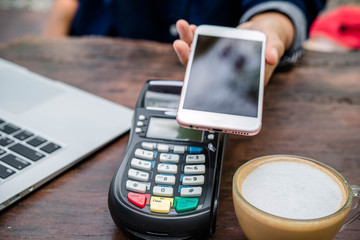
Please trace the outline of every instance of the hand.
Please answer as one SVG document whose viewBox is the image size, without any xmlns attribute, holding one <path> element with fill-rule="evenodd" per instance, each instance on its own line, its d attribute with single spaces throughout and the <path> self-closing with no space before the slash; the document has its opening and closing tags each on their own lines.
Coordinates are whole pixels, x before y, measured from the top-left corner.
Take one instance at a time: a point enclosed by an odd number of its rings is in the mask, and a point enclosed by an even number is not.
<svg viewBox="0 0 360 240">
<path fill-rule="evenodd" d="M 284 14 L 273 12 L 267 12 L 255 16 L 248 22 L 241 24 L 236 28 L 262 31 L 266 35 L 267 39 L 265 54 L 265 59 L 266 63 L 265 70 L 265 85 L 267 84 L 280 59 L 283 55 L 286 49 L 290 47 L 294 38 L 294 28 L 292 22 Z M 173 44 L 174 49 L 177 54 L 179 59 L 182 64 L 186 65 L 190 54 L 190 45 L 191 45 L 196 27 L 195 25 L 190 25 L 184 20 L 179 20 L 177 23 L 177 28 L 179 33 L 180 39 L 175 41 Z"/>
<path fill-rule="evenodd" d="M 280 13 L 274 12 L 267 12 L 255 16 L 248 22 L 241 24 L 236 28 L 243 29 L 247 29 L 261 31 L 266 35 L 267 39 L 265 53 L 265 85 L 270 81 L 271 76 L 279 62 L 281 57 L 284 55 L 286 49 L 290 48 L 293 41 L 295 32 L 294 27 L 290 19 L 286 16 Z"/>
<path fill-rule="evenodd" d="M 177 54 L 180 61 L 183 65 L 186 65 L 190 54 L 190 48 L 194 35 L 194 34 L 196 27 L 195 25 L 189 25 L 187 21 L 181 19 L 179 20 L 178 20 L 176 24 L 177 30 L 179 34 L 180 39 L 174 41 L 173 45 L 174 49 Z"/>
</svg>

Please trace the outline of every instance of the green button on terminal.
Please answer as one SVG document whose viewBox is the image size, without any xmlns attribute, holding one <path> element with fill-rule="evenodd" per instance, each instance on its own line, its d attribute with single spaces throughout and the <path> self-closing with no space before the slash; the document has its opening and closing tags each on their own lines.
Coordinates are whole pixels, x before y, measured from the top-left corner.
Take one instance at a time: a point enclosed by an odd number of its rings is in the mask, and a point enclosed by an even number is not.
<svg viewBox="0 0 360 240">
<path fill-rule="evenodd" d="M 175 197 L 175 201 L 174 205 L 177 212 L 180 213 L 194 210 L 197 208 L 199 201 L 199 199 L 197 198 L 189 198 L 179 197 Z"/>
</svg>

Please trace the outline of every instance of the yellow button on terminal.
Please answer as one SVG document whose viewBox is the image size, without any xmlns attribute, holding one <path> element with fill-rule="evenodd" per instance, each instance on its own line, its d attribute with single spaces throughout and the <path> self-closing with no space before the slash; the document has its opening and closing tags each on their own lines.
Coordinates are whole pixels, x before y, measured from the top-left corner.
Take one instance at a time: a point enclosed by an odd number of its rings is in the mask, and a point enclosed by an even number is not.
<svg viewBox="0 0 360 240">
<path fill-rule="evenodd" d="M 169 213 L 170 211 L 170 209 L 173 204 L 173 198 L 158 197 L 152 196 L 150 202 L 150 209 L 152 212 L 163 213 Z"/>
</svg>

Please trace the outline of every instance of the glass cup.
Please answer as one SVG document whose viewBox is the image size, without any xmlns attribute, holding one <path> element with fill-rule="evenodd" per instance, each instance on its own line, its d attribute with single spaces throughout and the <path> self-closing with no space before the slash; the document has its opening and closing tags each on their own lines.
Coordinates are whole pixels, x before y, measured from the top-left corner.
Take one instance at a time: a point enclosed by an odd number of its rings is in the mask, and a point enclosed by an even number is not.
<svg viewBox="0 0 360 240">
<path fill-rule="evenodd" d="M 360 215 L 360 186 L 354 185 L 349 185 L 342 175 L 332 168 L 318 161 L 303 157 L 287 155 L 273 155 L 254 159 L 240 166 L 233 177 L 233 201 L 236 214 L 239 223 L 243 231 L 248 238 L 254 240 L 259 240 L 263 239 L 270 240 L 274 239 L 279 240 L 283 239 L 300 240 L 324 240 L 333 239 L 338 232 L 344 229 L 351 223 L 357 219 Z M 246 200 L 242 191 L 244 181 L 249 175 L 253 171 L 264 164 L 279 161 L 286 161 L 304 163 L 308 166 L 311 166 L 325 173 L 330 177 L 336 180 L 343 190 L 342 193 L 343 203 L 339 209 L 328 215 L 321 217 L 306 219 L 282 217 L 267 212 L 256 207 Z"/>
</svg>

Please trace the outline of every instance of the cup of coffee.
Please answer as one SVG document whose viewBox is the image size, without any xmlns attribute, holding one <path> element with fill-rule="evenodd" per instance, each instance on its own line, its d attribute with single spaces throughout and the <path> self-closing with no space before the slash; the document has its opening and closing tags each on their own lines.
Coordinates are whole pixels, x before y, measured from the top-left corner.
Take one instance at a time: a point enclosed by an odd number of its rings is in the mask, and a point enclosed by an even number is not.
<svg viewBox="0 0 360 240">
<path fill-rule="evenodd" d="M 286 155 L 273 155 L 254 159 L 239 167 L 233 178 L 233 202 L 238 221 L 243 231 L 248 238 L 254 240 L 264 239 L 269 240 L 274 239 L 308 240 L 333 239 L 337 233 L 360 216 L 360 186 L 349 185 L 345 178 L 334 169 L 318 161 L 303 157 Z"/>
</svg>

